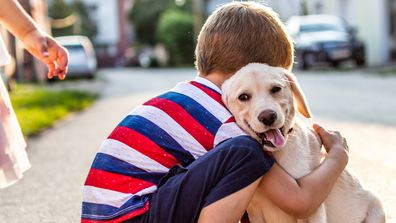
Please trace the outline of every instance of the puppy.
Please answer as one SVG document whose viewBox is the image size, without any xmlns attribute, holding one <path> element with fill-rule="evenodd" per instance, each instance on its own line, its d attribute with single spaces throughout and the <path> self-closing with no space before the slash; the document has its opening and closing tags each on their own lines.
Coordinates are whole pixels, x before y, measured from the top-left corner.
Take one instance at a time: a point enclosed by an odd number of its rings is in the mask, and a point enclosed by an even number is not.
<svg viewBox="0 0 396 223">
<path fill-rule="evenodd" d="M 265 64 L 252 63 L 242 68 L 222 85 L 222 100 L 234 116 L 238 125 L 247 133 L 263 145 L 264 150 L 271 152 L 279 165 L 285 169 L 292 177 L 299 178 L 309 173 L 321 163 L 321 141 L 314 131 L 300 124 L 296 119 L 296 110 L 306 118 L 311 118 L 311 113 L 305 98 L 294 75 L 283 68 L 269 66 Z M 307 219 L 299 220 L 292 217 L 277 207 L 258 189 L 255 193 L 247 210 L 251 223 L 311 222 L 318 223 L 326 222 L 333 223 L 380 223 L 385 222 L 385 215 L 380 200 L 371 192 L 365 189 L 354 174 L 346 168 L 340 176 L 333 189 L 326 200 L 316 212 Z"/>
</svg>

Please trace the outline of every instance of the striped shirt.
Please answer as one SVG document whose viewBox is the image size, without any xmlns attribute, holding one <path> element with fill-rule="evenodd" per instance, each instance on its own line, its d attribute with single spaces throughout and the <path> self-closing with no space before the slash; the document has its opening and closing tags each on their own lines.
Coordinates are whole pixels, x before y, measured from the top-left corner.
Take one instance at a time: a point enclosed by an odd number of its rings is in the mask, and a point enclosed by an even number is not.
<svg viewBox="0 0 396 223">
<path fill-rule="evenodd" d="M 142 214 L 148 210 L 150 196 L 157 190 L 157 186 L 160 180 L 173 165 L 180 164 L 184 166 L 188 165 L 224 140 L 244 134 L 242 130 L 237 126 L 232 116 L 221 101 L 221 92 L 219 88 L 208 80 L 197 76 L 193 81 L 179 83 L 172 89 L 146 102 L 128 114 L 118 125 L 102 144 L 100 149 L 97 153 L 87 177 L 83 191 L 82 222 L 120 222 Z"/>
</svg>

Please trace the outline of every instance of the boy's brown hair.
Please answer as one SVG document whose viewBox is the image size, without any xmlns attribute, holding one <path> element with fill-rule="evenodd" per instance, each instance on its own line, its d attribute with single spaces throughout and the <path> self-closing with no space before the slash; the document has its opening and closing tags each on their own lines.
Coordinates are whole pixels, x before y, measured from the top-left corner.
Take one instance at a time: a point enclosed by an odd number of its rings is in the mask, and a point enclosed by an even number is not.
<svg viewBox="0 0 396 223">
<path fill-rule="evenodd" d="M 207 20 L 201 30 L 199 35 L 195 52 L 196 61 L 195 63 L 198 70 L 201 75 L 206 75 L 214 71 L 226 74 L 233 73 L 250 62 L 266 63 L 269 65 L 282 67 L 287 69 L 291 69 L 294 61 L 294 49 L 292 41 L 278 15 L 269 8 L 258 3 L 252 2 L 233 2 L 224 5 L 217 9 Z"/>
</svg>

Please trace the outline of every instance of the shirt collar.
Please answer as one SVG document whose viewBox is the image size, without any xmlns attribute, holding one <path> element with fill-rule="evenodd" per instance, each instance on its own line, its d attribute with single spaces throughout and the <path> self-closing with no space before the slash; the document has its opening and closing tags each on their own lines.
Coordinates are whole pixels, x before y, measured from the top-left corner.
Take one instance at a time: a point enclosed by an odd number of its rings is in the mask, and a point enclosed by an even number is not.
<svg viewBox="0 0 396 223">
<path fill-rule="evenodd" d="M 214 90 L 220 94 L 221 94 L 221 89 L 216 85 L 214 83 L 207 79 L 197 75 L 194 80 L 194 81 L 206 86 Z"/>
</svg>

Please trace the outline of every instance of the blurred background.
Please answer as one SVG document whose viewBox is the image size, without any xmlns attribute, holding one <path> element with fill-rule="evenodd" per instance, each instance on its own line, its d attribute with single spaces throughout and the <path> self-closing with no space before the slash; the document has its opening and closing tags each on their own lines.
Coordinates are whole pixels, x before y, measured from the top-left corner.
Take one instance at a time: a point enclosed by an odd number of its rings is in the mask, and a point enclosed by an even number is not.
<svg viewBox="0 0 396 223">
<path fill-rule="evenodd" d="M 98 67 L 123 67 L 127 66 L 156 67 L 193 66 L 193 53 L 196 36 L 207 16 L 219 5 L 228 1 L 216 0 L 115 0 L 107 1 L 85 0 L 20 0 L 21 4 L 40 25 L 42 29 L 56 37 L 78 35 L 85 36 L 92 42 Z M 395 28 L 396 0 L 335 0 L 331 1 L 319 0 L 267 0 L 262 2 L 279 13 L 282 20 L 286 23 L 297 44 L 297 64 L 305 68 L 309 67 L 320 62 L 329 62 L 333 66 L 338 67 L 345 59 L 353 59 L 358 66 L 380 66 L 392 64 L 396 59 L 396 33 Z M 21 48 L 20 44 L 10 35 L 3 31 L 9 49 L 15 60 L 14 68 L 9 75 L 19 81 L 45 81 L 42 64 L 39 64 Z M 334 15 L 334 18 L 307 19 L 303 17 L 299 18 L 293 17 L 312 14 L 323 14 Z M 78 47 L 70 45 L 72 57 L 71 66 L 77 62 L 73 58 L 78 56 Z M 89 68 L 94 71 L 97 66 L 92 63 Z M 309 56 L 307 52 L 316 52 L 315 57 Z M 71 45 L 78 44 L 78 40 L 67 43 Z"/>
<path fill-rule="evenodd" d="M 81 211 L 81 188 L 98 147 L 120 120 L 133 108 L 148 99 L 174 86 L 177 82 L 194 78 L 196 74 L 193 63 L 196 38 L 205 20 L 219 5 L 230 2 L 223 0 L 18 0 L 23 7 L 45 31 L 53 35 L 70 53 L 69 72 L 66 81 L 46 80 L 46 67 L 37 61 L 24 50 L 19 42 L 0 26 L 0 32 L 14 61 L 5 67 L 6 75 L 2 78 L 8 85 L 12 102 L 28 142 L 28 153 L 33 166 L 17 184 L 0 191 L 0 222 L 78 222 Z M 351 151 L 350 166 L 368 187 L 378 194 L 384 204 L 388 222 L 396 222 L 396 102 L 394 98 L 396 94 L 396 0 L 265 0 L 260 2 L 270 7 L 279 14 L 295 42 L 296 50 L 296 61 L 294 70 L 304 90 L 315 117 L 306 123 L 318 122 L 329 128 L 341 131 L 347 137 Z"/>
</svg>

